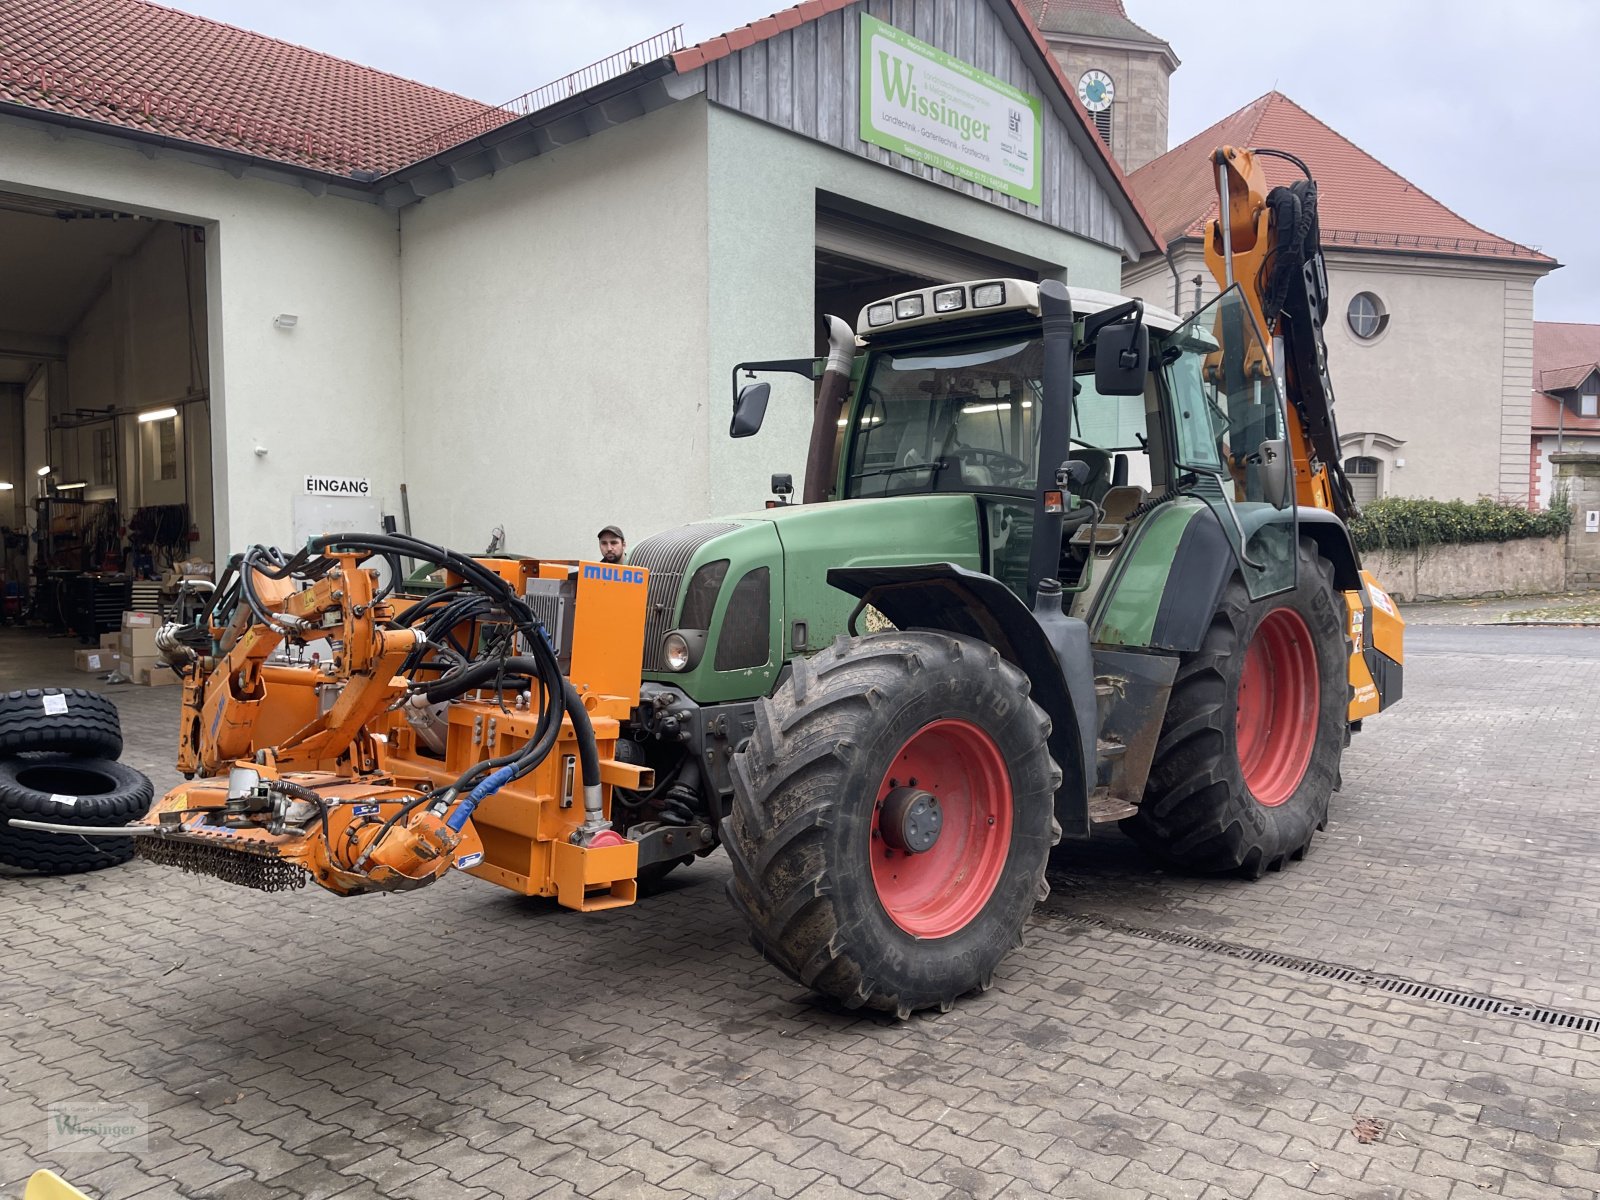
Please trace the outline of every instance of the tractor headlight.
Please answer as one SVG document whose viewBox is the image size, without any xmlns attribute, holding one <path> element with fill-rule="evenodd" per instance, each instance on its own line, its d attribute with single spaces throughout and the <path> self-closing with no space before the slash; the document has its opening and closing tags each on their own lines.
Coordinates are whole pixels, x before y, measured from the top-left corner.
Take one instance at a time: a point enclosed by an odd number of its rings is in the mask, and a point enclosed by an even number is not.
<svg viewBox="0 0 1600 1200">
<path fill-rule="evenodd" d="M 965 290 L 959 286 L 936 291 L 933 295 L 933 304 L 935 313 L 943 313 L 961 310 L 965 305 Z"/>
<path fill-rule="evenodd" d="M 900 319 L 911 319 L 922 316 L 924 312 L 924 303 L 922 295 L 912 295 L 898 299 L 895 304 L 895 316 Z"/>
<path fill-rule="evenodd" d="M 889 303 L 879 303 L 871 306 L 868 310 L 868 325 L 875 327 L 890 324 L 894 319 L 894 312 L 893 305 Z"/>
<path fill-rule="evenodd" d="M 971 294 L 973 307 L 978 308 L 1001 306 L 1005 301 L 1005 284 L 1000 282 L 981 284 L 973 288 Z"/>
<path fill-rule="evenodd" d="M 662 660 L 669 671 L 684 672 L 692 669 L 699 661 L 704 651 L 707 635 L 705 630 L 671 630 L 662 639 Z"/>
</svg>

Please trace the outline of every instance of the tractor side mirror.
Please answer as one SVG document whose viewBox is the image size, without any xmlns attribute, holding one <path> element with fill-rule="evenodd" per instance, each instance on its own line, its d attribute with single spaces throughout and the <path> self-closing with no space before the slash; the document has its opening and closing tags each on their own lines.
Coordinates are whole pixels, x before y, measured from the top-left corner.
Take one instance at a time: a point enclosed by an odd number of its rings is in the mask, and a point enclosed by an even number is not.
<svg viewBox="0 0 1600 1200">
<path fill-rule="evenodd" d="M 1282 439 L 1271 439 L 1260 443 L 1257 454 L 1264 499 L 1280 511 L 1288 508 L 1293 501 L 1291 463 L 1287 442 Z"/>
<path fill-rule="evenodd" d="M 742 386 L 735 397 L 732 420 L 730 426 L 730 436 L 734 438 L 748 437 L 758 432 L 763 422 L 771 390 L 771 385 L 765 381 Z"/>
<path fill-rule="evenodd" d="M 1144 394 L 1149 360 L 1149 341 L 1147 328 L 1137 320 L 1110 324 L 1100 329 L 1095 345 L 1095 389 L 1101 396 L 1135 396 Z"/>
</svg>

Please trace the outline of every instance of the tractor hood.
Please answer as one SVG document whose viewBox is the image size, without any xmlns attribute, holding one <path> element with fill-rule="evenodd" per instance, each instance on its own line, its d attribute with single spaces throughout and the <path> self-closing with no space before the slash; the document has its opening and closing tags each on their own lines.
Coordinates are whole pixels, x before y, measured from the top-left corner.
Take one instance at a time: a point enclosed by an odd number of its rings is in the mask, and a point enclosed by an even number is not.
<svg viewBox="0 0 1600 1200">
<path fill-rule="evenodd" d="M 977 502 L 971 494 L 935 494 L 787 506 L 669 529 L 636 545 L 628 563 L 650 570 L 644 669 L 645 679 L 673 683 L 701 704 L 766 696 L 787 658 L 819 649 L 844 630 L 856 599 L 826 584 L 827 571 L 833 567 L 945 562 L 981 570 Z M 665 639 L 675 632 L 689 646 L 690 662 L 686 670 L 670 671 Z"/>
</svg>

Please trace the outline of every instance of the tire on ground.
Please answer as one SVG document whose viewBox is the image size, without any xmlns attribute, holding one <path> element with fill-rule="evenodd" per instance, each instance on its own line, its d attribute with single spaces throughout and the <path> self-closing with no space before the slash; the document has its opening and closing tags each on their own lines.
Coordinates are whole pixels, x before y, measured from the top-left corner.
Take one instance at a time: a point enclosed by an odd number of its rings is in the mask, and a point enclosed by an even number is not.
<svg viewBox="0 0 1600 1200">
<path fill-rule="evenodd" d="M 31 752 L 57 752 L 111 759 L 119 758 L 124 747 L 116 705 L 105 695 L 83 689 L 46 688 L 11 691 L 0 695 L 0 757 Z"/>
<path fill-rule="evenodd" d="M 1182 657 L 1139 813 L 1123 821 L 1121 827 L 1155 859 L 1176 868 L 1203 873 L 1237 872 L 1251 879 L 1304 857 L 1317 830 L 1325 828 L 1347 734 L 1348 696 L 1345 621 L 1331 566 L 1309 539 L 1300 539 L 1297 585 L 1291 592 L 1252 602 L 1237 575 L 1227 586 L 1199 650 Z M 1316 705 L 1314 740 L 1297 784 L 1290 775 L 1280 778 L 1274 803 L 1262 803 L 1248 787 L 1240 755 L 1240 684 L 1258 632 L 1270 620 L 1269 628 L 1298 642 L 1301 625 L 1309 634 L 1317 678 L 1306 686 Z M 1256 674 L 1256 688 L 1282 678 Z"/>
<path fill-rule="evenodd" d="M 111 760 L 53 754 L 0 761 L 0 863 L 50 874 L 65 874 L 93 870 L 127 861 L 133 854 L 133 838 L 101 839 L 11 828 L 9 818 L 84 825 L 125 825 L 146 815 L 153 800 L 151 780 L 135 769 Z"/>
<path fill-rule="evenodd" d="M 1043 877 L 1049 849 L 1059 838 L 1053 798 L 1062 778 L 1047 749 L 1051 720 L 1028 697 L 1028 677 L 980 641 L 935 632 L 884 632 L 855 639 L 841 638 L 810 659 L 796 659 L 789 680 L 756 709 L 756 728 L 745 750 L 733 758 L 734 801 L 721 833 L 735 872 L 727 887 L 731 901 L 748 922 L 754 946 L 783 973 L 843 1005 L 897 1013 L 950 1005 L 966 992 L 988 987 L 997 964 L 1021 939 L 1027 915 L 1048 890 Z M 879 833 L 878 801 L 897 784 L 939 792 L 945 824 L 937 837 L 965 868 L 950 877 L 983 881 L 967 890 L 941 883 L 932 895 L 894 891 L 928 875 L 937 841 L 903 886 L 896 870 L 913 870 L 914 856 L 888 850 Z M 923 780 L 894 776 L 911 758 L 915 744 L 925 763 L 952 746 L 956 765 L 925 771 Z"/>
</svg>

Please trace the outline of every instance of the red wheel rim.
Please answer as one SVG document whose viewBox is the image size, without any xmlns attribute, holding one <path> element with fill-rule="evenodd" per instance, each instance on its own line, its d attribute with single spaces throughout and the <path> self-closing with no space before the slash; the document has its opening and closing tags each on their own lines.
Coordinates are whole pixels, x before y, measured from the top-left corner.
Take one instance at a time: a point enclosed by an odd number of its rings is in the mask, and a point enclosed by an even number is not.
<svg viewBox="0 0 1600 1200">
<path fill-rule="evenodd" d="M 997 886 L 1008 854 L 1012 827 L 1012 789 L 1003 756 L 992 738 L 980 728 L 963 720 L 945 719 L 932 722 L 913 735 L 895 756 L 879 787 L 871 825 L 869 853 L 873 883 L 880 901 L 890 918 L 904 931 L 924 940 L 952 935 L 968 925 L 984 907 Z M 938 799 L 942 821 L 938 840 L 922 854 L 897 851 L 887 845 L 878 825 L 886 796 L 900 785 L 924 789 Z"/>
<path fill-rule="evenodd" d="M 1271 807 L 1282 804 L 1291 796 L 1305 775 L 1316 739 L 1319 711 L 1319 673 L 1311 635 L 1303 619 L 1291 609 L 1275 609 L 1260 623 L 1245 655 L 1239 686 L 1237 713 L 1237 747 L 1244 780 L 1256 802 Z"/>
</svg>

